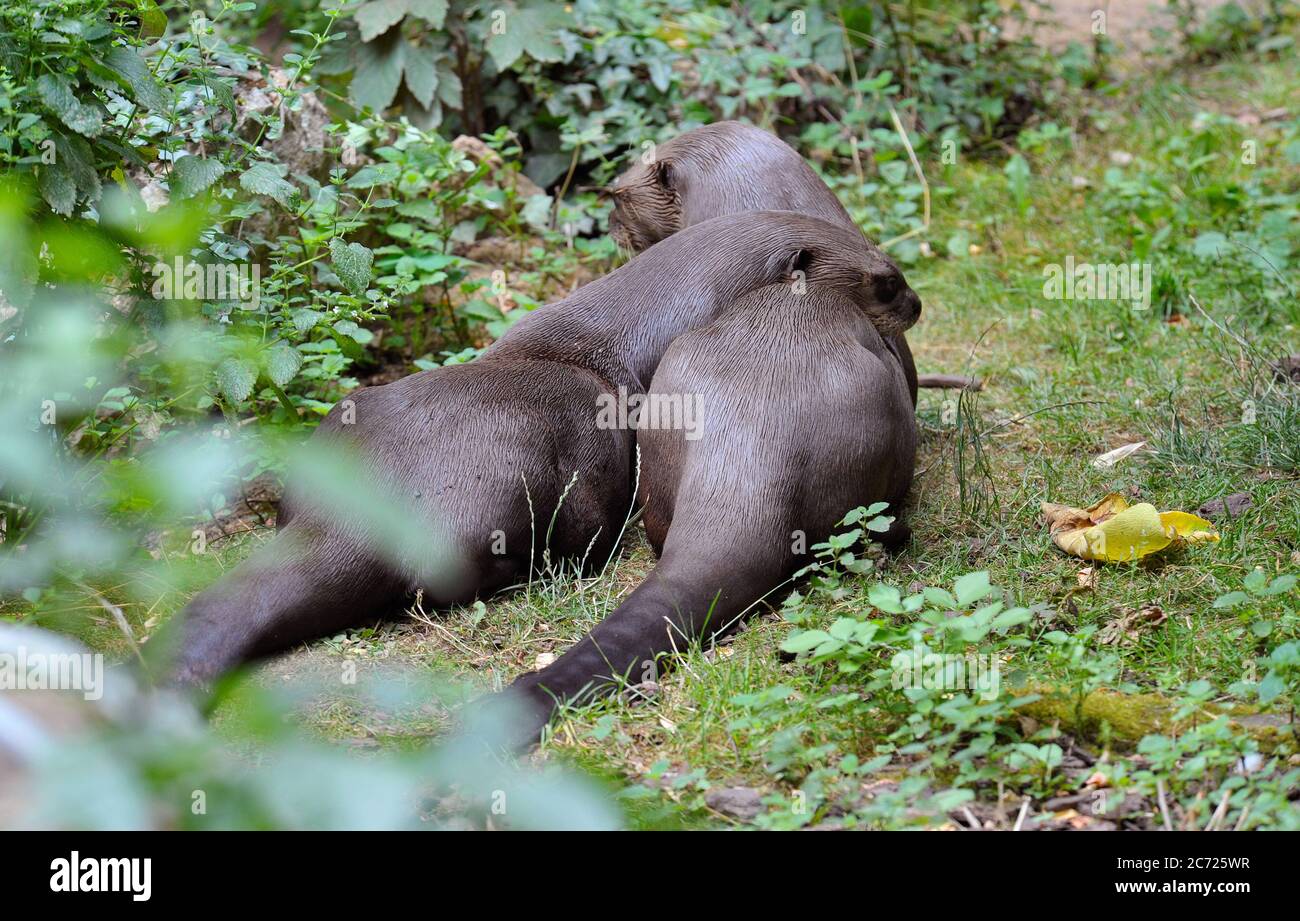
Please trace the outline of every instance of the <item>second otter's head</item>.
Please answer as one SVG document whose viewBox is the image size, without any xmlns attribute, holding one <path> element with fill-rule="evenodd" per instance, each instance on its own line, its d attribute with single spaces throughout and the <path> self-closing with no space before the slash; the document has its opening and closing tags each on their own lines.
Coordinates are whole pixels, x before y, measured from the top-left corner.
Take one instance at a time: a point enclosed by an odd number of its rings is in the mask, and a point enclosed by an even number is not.
<svg viewBox="0 0 1300 921">
<path fill-rule="evenodd" d="M 672 160 L 658 159 L 650 163 L 638 161 L 613 181 L 607 189 L 615 204 L 609 220 L 610 235 L 620 247 L 639 252 L 683 229 L 682 204 L 678 182 L 680 177 Z"/>
<path fill-rule="evenodd" d="M 785 274 L 797 293 L 801 284 L 810 288 L 827 287 L 837 289 L 852 299 L 884 338 L 903 333 L 919 319 L 922 307 L 919 296 L 911 289 L 899 268 L 886 254 L 857 231 L 816 220 L 817 232 L 808 245 L 789 258 Z"/>
</svg>

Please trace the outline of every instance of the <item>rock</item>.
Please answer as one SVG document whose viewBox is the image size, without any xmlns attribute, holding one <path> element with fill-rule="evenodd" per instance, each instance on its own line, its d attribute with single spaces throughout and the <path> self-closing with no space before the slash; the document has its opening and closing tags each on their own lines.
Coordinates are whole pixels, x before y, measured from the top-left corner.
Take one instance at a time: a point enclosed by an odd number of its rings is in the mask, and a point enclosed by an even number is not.
<svg viewBox="0 0 1300 921">
<path fill-rule="evenodd" d="M 1198 508 L 1198 512 L 1202 517 L 1211 518 L 1222 516 L 1226 513 L 1229 518 L 1235 518 L 1251 506 L 1253 501 L 1249 493 L 1241 492 L 1224 497 L 1216 498 L 1208 501 Z"/>
<path fill-rule="evenodd" d="M 500 156 L 479 138 L 465 135 L 460 135 L 452 141 L 452 147 L 477 163 L 485 163 L 492 168 L 494 174 L 503 166 Z M 525 200 L 535 195 L 545 195 L 543 189 L 521 172 L 511 170 L 507 180 L 512 183 L 518 199 Z M 502 176 L 493 175 L 498 185 L 503 185 Z"/>
<path fill-rule="evenodd" d="M 706 804 L 717 812 L 746 822 L 750 821 L 763 811 L 759 790 L 746 787 L 731 787 L 711 790 L 705 796 Z"/>
</svg>

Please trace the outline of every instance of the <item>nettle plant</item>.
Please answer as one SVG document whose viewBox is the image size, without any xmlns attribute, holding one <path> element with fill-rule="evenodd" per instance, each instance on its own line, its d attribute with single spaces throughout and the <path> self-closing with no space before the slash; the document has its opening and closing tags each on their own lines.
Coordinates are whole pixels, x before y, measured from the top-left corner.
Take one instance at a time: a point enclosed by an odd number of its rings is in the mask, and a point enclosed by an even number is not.
<svg viewBox="0 0 1300 921">
<path fill-rule="evenodd" d="M 838 615 L 828 626 L 814 624 L 822 615 L 814 601 L 840 603 L 850 601 L 844 573 L 872 568 L 855 549 L 864 534 L 886 530 L 890 520 L 879 516 L 881 505 L 851 511 L 841 526 L 864 525 L 835 536 L 819 548 L 811 598 L 793 594 L 782 609 L 786 620 L 795 626 L 780 647 L 809 665 L 832 670 L 840 683 L 814 703 L 823 720 L 844 727 L 840 742 L 794 757 L 788 750 L 776 765 L 786 771 L 797 763 L 808 769 L 803 790 L 817 800 L 828 790 L 896 762 L 927 777 L 910 779 L 909 802 L 923 797 L 941 813 L 974 795 L 968 787 L 995 779 L 1002 756 L 1024 759 L 1027 755 L 1010 728 L 1015 709 L 1037 699 L 1034 695 L 1010 696 L 1000 684 L 1003 660 L 1031 642 L 1015 630 L 1033 619 L 1030 609 L 1010 606 L 999 598 L 985 571 L 959 577 L 950 589 L 931 586 L 905 596 L 897 587 L 875 581 L 866 591 L 866 611 Z M 772 747 L 792 749 L 804 727 L 796 725 L 772 735 Z M 751 702 L 760 712 L 776 703 L 770 694 Z M 875 803 L 869 821 L 878 821 L 884 804 Z M 844 743 L 853 747 L 848 761 L 839 761 Z M 868 763 L 857 760 L 864 749 L 877 756 Z M 935 794 L 930 788 L 936 782 L 948 788 Z"/>
<path fill-rule="evenodd" d="M 1029 13 L 1018 4 L 1007 10 L 978 0 L 965 0 L 943 17 L 898 12 L 885 3 L 859 4 L 840 13 L 790 0 L 763 0 L 740 7 L 655 0 L 581 0 L 563 4 L 549 0 L 370 0 L 348 8 L 344 42 L 331 47 L 323 68 L 358 107 L 379 111 L 392 106 L 419 126 L 477 135 L 505 123 L 527 139 L 530 176 L 546 187 L 580 167 L 604 181 L 623 152 L 703 122 L 735 117 L 795 131 L 830 122 L 820 150 L 861 163 L 892 134 L 889 99 L 875 91 L 872 81 L 883 71 L 893 71 L 894 92 L 914 105 L 905 115 L 920 146 L 926 138 L 956 139 L 962 146 L 979 146 L 1014 132 L 1042 102 L 1056 63 L 1028 40 L 1028 29 L 1008 30 L 1010 24 L 1028 25 Z M 969 26 L 955 44 L 948 16 Z"/>
<path fill-rule="evenodd" d="M 1245 629 L 1263 651 L 1267 642 L 1283 639 L 1258 663 L 1268 670 L 1257 684 L 1249 680 L 1238 683 L 1231 690 L 1243 696 L 1254 696 L 1262 706 L 1280 705 L 1289 712 L 1292 731 L 1296 739 L 1300 743 L 1300 726 L 1296 726 L 1296 712 L 1300 707 L 1300 641 L 1297 637 L 1300 624 L 1294 599 L 1297 577 L 1289 573 L 1270 578 L 1262 569 L 1255 569 L 1244 578 L 1241 589 L 1221 595 L 1213 604 L 1216 609 L 1235 610 Z"/>
<path fill-rule="evenodd" d="M 472 162 L 440 136 L 375 118 L 363 123 L 335 123 L 314 93 L 313 73 L 325 50 L 342 39 L 337 5 L 312 14 L 319 28 L 292 30 L 297 51 L 284 55 L 284 69 L 265 67 L 257 51 L 227 40 L 254 5 L 223 0 L 186 20 L 170 21 L 154 3 L 134 3 L 84 2 L 58 5 L 15 2 L 0 10 L 0 162 L 10 173 L 32 176 L 48 214 L 108 230 L 119 253 L 105 260 L 104 281 L 125 306 L 108 320 L 140 339 L 130 392 L 112 398 L 117 408 L 147 413 L 165 426 L 188 415 L 255 413 L 268 422 L 294 427 L 321 414 L 358 381 L 349 372 L 382 345 L 371 329 L 387 320 L 395 324 L 390 346 L 420 356 L 430 341 L 467 346 L 472 323 L 505 324 L 504 314 L 461 289 L 471 266 L 452 247 L 490 229 L 522 232 L 521 216 L 551 215 L 550 201 L 528 203 L 516 195 L 514 183 L 482 184 L 489 166 Z M 517 147 L 506 129 L 488 137 L 497 175 L 518 175 Z M 159 345 L 177 335 L 191 343 L 187 361 L 163 360 L 176 353 Z"/>
</svg>

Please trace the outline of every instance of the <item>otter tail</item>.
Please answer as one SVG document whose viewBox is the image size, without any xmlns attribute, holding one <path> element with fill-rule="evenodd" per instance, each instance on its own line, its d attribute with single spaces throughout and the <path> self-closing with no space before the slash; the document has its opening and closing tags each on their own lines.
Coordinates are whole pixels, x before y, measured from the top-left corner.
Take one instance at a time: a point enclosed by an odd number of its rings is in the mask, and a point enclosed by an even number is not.
<svg viewBox="0 0 1300 921">
<path fill-rule="evenodd" d="M 624 680 L 633 685 L 656 677 L 667 654 L 682 650 L 697 638 L 705 640 L 734 628 L 756 603 L 784 581 L 789 560 L 767 560 L 732 552 L 724 560 L 715 555 L 707 557 L 684 548 L 676 552 L 670 548 L 645 581 L 607 618 L 595 627 L 584 639 L 547 668 L 519 677 L 502 696 L 512 714 L 524 714 L 513 736 L 519 745 L 532 744 L 550 719 L 557 702 L 582 702 L 613 691 Z"/>
</svg>

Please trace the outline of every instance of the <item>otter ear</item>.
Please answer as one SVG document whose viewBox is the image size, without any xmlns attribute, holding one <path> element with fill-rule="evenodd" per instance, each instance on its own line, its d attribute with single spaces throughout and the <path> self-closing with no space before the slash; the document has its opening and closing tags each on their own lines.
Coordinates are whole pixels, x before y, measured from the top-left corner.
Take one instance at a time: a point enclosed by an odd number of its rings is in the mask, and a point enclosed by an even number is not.
<svg viewBox="0 0 1300 921">
<path fill-rule="evenodd" d="M 656 161 L 655 170 L 656 179 L 660 186 L 668 190 L 675 190 L 677 177 L 672 162 L 667 160 Z"/>
<path fill-rule="evenodd" d="M 805 249 L 798 249 L 788 254 L 784 268 L 784 275 L 788 278 L 793 280 L 799 277 L 798 272 L 806 276 L 812 261 L 812 253 Z"/>
</svg>

